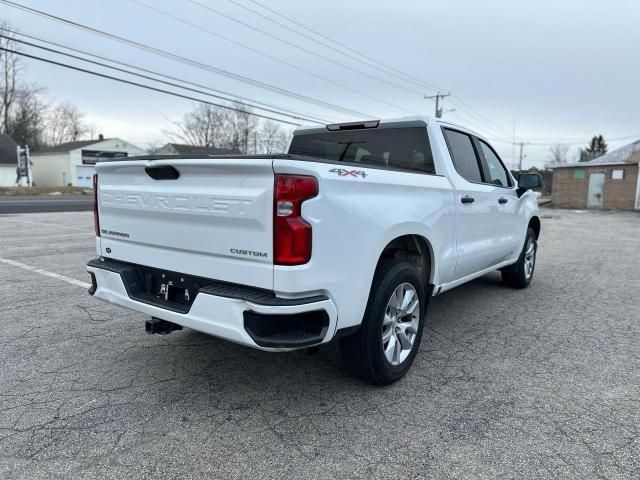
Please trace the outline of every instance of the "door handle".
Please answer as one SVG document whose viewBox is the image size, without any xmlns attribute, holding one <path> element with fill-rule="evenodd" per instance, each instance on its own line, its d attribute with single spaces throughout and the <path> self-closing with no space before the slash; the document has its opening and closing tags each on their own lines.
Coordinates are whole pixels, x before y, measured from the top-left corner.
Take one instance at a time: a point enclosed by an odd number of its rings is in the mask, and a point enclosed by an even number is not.
<svg viewBox="0 0 640 480">
<path fill-rule="evenodd" d="M 508 201 L 508 199 L 503 197 L 502 197 L 498 200 L 499 204 L 506 204 Z"/>
<path fill-rule="evenodd" d="M 474 202 L 475 200 L 475 198 L 471 196 L 467 195 L 466 195 L 460 199 L 463 204 L 469 204 Z"/>
</svg>

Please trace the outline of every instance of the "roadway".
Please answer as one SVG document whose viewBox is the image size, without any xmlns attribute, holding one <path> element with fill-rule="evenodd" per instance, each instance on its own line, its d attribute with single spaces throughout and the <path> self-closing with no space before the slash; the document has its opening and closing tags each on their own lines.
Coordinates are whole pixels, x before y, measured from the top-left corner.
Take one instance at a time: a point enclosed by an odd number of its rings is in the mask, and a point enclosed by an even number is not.
<svg viewBox="0 0 640 480">
<path fill-rule="evenodd" d="M 58 212 L 87 211 L 91 210 L 93 205 L 93 197 L 90 195 L 68 195 L 60 195 L 58 196 L 0 196 L 0 214 L 35 213 Z"/>
</svg>

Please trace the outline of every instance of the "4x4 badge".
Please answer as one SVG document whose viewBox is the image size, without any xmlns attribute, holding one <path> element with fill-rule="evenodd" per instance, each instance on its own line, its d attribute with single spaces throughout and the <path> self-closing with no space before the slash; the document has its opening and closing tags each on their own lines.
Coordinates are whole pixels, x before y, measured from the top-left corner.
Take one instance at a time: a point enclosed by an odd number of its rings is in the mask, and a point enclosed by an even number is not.
<svg viewBox="0 0 640 480">
<path fill-rule="evenodd" d="M 351 176 L 356 177 L 361 176 L 359 177 L 365 178 L 367 175 L 365 171 L 361 170 L 351 170 L 340 168 L 334 168 L 328 171 L 332 173 L 336 173 L 340 176 Z"/>
</svg>

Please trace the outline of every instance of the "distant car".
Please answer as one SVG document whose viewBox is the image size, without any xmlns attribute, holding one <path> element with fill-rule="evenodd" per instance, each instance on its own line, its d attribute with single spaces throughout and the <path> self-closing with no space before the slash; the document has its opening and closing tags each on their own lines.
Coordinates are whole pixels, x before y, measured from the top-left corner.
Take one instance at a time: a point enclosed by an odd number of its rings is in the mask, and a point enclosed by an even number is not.
<svg viewBox="0 0 640 480">
<path fill-rule="evenodd" d="M 534 273 L 538 238 L 541 226 L 534 189 L 542 185 L 538 174 L 521 174 L 518 185 L 486 139 L 462 127 L 428 117 L 298 128 L 295 133 L 288 154 L 216 157 L 152 156 L 101 161 L 97 164 L 95 218 L 98 259 L 88 263 L 93 296 L 152 316 L 146 327 L 150 333 L 166 333 L 184 326 L 261 350 L 282 351 L 319 345 L 338 337 L 345 362 L 352 372 L 373 383 L 388 384 L 402 377 L 409 370 L 420 345 L 429 298 L 499 268 L 506 284 L 520 289 L 529 285 Z"/>
</svg>

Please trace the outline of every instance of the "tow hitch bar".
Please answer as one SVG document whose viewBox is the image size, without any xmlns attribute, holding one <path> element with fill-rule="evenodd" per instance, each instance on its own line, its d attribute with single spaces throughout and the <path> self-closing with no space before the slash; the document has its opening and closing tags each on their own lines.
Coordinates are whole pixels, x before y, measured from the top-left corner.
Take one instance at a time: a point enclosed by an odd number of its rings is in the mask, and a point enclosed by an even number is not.
<svg viewBox="0 0 640 480">
<path fill-rule="evenodd" d="M 146 333 L 151 334 L 166 334 L 170 333 L 175 330 L 182 330 L 183 326 L 167 321 L 158 318 L 152 317 L 151 320 L 147 320 L 145 323 L 145 329 Z"/>
</svg>

